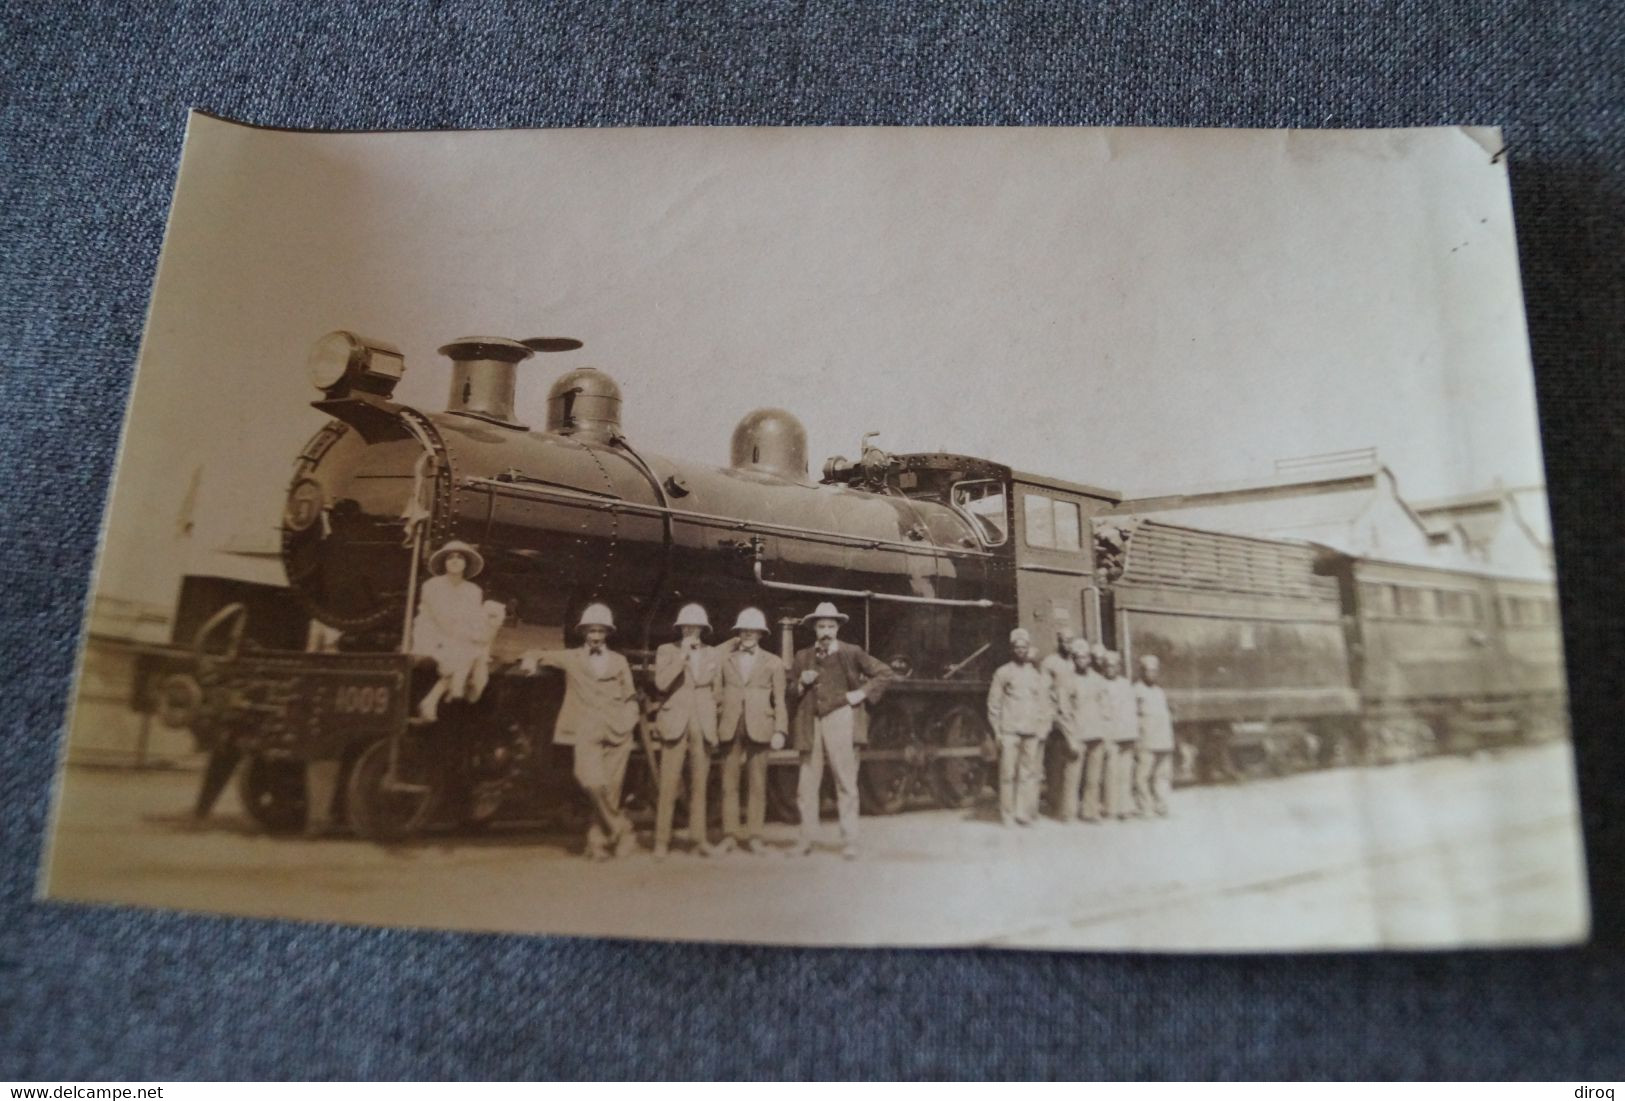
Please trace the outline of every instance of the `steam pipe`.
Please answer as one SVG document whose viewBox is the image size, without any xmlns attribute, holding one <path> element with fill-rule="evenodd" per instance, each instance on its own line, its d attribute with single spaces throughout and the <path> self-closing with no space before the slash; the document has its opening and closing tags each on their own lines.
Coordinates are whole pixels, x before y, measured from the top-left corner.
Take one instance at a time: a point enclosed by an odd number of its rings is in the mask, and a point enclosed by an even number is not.
<svg viewBox="0 0 1625 1101">
<path fill-rule="evenodd" d="M 765 546 L 758 542 L 753 563 L 753 573 L 756 581 L 765 587 L 770 589 L 858 599 L 946 607 L 955 607 L 989 609 L 1000 606 L 997 602 L 986 599 L 970 600 L 915 596 L 786 582 L 770 581 L 763 576 Z"/>
</svg>

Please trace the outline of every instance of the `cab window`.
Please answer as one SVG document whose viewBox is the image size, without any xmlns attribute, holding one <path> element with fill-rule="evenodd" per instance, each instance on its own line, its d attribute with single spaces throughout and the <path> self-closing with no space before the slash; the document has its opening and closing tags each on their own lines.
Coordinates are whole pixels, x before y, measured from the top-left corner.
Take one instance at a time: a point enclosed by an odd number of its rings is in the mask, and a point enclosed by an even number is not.
<svg viewBox="0 0 1625 1101">
<path fill-rule="evenodd" d="M 951 490 L 952 505 L 973 521 L 984 544 L 988 546 L 1002 545 L 1008 540 L 1007 521 L 1007 498 L 1003 484 L 995 479 L 956 483 Z"/>
<path fill-rule="evenodd" d="M 1081 550 L 1080 534 L 1081 530 L 1080 510 L 1076 502 L 1057 499 L 1043 494 L 1029 492 L 1023 494 L 1025 542 L 1030 547 L 1076 552 Z"/>
</svg>

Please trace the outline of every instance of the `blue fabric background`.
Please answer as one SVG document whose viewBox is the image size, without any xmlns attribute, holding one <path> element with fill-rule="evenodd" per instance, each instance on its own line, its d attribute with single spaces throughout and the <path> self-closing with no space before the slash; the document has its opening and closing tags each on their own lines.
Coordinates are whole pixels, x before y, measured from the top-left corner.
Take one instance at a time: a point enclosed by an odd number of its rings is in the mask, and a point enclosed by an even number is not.
<svg viewBox="0 0 1625 1101">
<path fill-rule="evenodd" d="M 1388 1076 L 1604 1078 L 1625 1076 L 1625 755 L 1618 722 L 1625 467 L 1625 129 L 1625 7 L 1606 3 L 1298 4 L 975 4 L 39 3 L 18 0 L 0 16 L 0 428 L 7 468 L 0 484 L 0 665 L 10 683 L 0 700 L 0 1078 L 684 1076 Z M 1574 951 L 1267 958 L 1180 958 L 1000 953 L 799 951 L 375 931 L 38 904 L 31 901 L 88 577 L 184 125 L 190 106 L 261 124 L 342 129 L 688 124 L 1092 124 L 1370 127 L 1463 122 L 1502 124 L 1507 132 L 1557 538 L 1597 929 L 1595 946 Z"/>
</svg>

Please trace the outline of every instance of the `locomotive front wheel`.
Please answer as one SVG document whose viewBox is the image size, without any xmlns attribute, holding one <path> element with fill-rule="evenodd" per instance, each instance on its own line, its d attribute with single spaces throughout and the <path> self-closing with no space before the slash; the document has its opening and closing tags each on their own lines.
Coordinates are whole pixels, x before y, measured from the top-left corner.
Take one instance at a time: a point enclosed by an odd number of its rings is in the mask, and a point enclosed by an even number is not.
<svg viewBox="0 0 1625 1101">
<path fill-rule="evenodd" d="M 390 741 L 385 739 L 373 743 L 357 759 L 351 771 L 347 803 L 350 824 L 357 836 L 370 841 L 385 843 L 400 841 L 418 831 L 428 820 L 435 805 L 439 787 L 427 775 L 408 747 L 403 744 L 393 784 L 390 777 Z"/>
<path fill-rule="evenodd" d="M 956 809 L 970 807 L 976 802 L 990 782 L 998 755 L 983 710 L 961 703 L 951 708 L 931 722 L 927 730 L 928 780 L 941 806 Z"/>
<path fill-rule="evenodd" d="M 303 829 L 307 819 L 307 803 L 304 766 L 301 762 L 273 760 L 254 754 L 243 766 L 239 774 L 238 793 L 245 812 L 266 831 L 275 834 L 295 833 Z"/>
<path fill-rule="evenodd" d="M 921 753 L 916 741 L 913 715 L 905 709 L 881 705 L 871 719 L 868 748 L 862 760 L 859 775 L 859 794 L 862 813 L 873 815 L 891 815 L 905 810 L 916 783 L 921 763 Z"/>
</svg>

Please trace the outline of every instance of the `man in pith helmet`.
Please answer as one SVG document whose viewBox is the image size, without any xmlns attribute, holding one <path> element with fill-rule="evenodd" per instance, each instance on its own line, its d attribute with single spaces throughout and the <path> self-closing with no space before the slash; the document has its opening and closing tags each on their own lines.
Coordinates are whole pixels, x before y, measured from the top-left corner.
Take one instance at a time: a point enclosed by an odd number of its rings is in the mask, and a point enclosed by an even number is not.
<svg viewBox="0 0 1625 1101">
<path fill-rule="evenodd" d="M 769 632 L 766 620 L 759 608 L 742 609 L 733 627 L 734 638 L 721 647 L 721 717 L 717 735 L 727 748 L 722 771 L 724 852 L 738 844 L 751 852 L 763 853 L 762 836 L 765 817 L 767 769 L 770 753 L 785 746 L 788 728 L 785 663 L 776 655 L 760 647 Z M 740 819 L 740 790 L 742 773 L 746 782 L 746 812 L 743 826 Z"/>
<path fill-rule="evenodd" d="M 1034 660 L 1029 631 L 1018 627 L 1009 636 L 1011 660 L 996 670 L 987 696 L 988 721 L 999 745 L 999 785 L 1001 821 L 1006 825 L 1032 825 L 1037 818 L 1042 772 L 1042 745 L 1054 718 L 1048 680 Z"/>
<path fill-rule="evenodd" d="M 631 821 L 620 811 L 621 793 L 639 711 L 632 674 L 625 657 L 609 649 L 606 642 L 615 628 L 611 609 L 598 602 L 586 606 L 576 627 L 583 641 L 578 648 L 553 651 L 529 651 L 522 656 L 521 667 L 528 674 L 543 666 L 561 670 L 565 677 L 565 695 L 555 728 L 554 744 L 574 746 L 574 775 L 591 802 L 592 820 L 587 837 L 586 855 L 595 860 L 632 853 L 637 845 Z"/>
<path fill-rule="evenodd" d="M 801 759 L 798 781 L 798 805 L 801 819 L 800 838 L 792 853 L 802 856 L 811 851 L 820 816 L 820 788 L 826 759 L 834 773 L 843 853 L 847 859 L 857 859 L 859 807 L 857 747 L 867 742 L 867 706 L 878 701 L 894 675 L 890 667 L 856 646 L 838 639 L 839 629 L 850 618 L 826 600 L 800 622 L 813 627 L 816 643 L 796 653 L 790 669 L 787 690 L 794 702 L 792 736 Z"/>
<path fill-rule="evenodd" d="M 688 827 L 692 846 L 702 855 L 711 855 L 706 832 L 706 795 L 712 751 L 718 740 L 717 713 L 721 695 L 720 670 L 721 661 L 718 651 L 704 641 L 711 628 L 705 608 L 692 602 L 679 611 L 674 625 L 680 637 L 678 642 L 659 645 L 655 656 L 654 687 L 659 699 L 655 727 L 660 746 L 660 756 L 654 851 L 655 859 L 664 859 L 668 853 L 677 796 L 686 763 L 689 775 Z"/>
</svg>

